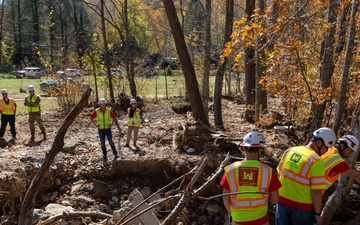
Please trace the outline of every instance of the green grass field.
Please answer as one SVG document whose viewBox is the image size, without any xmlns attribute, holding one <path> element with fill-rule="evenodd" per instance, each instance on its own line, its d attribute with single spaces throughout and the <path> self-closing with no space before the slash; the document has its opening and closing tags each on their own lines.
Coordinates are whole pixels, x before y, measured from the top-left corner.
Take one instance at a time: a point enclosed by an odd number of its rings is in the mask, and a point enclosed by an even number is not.
<svg viewBox="0 0 360 225">
<path fill-rule="evenodd" d="M 168 97 L 175 96 L 185 96 L 185 80 L 183 76 L 179 75 L 175 75 L 173 76 L 157 76 L 149 78 L 141 77 L 137 77 L 136 81 L 138 96 L 146 96 L 154 98 L 168 95 Z M 23 100 L 27 94 L 26 90 L 28 85 L 34 85 L 37 94 L 42 95 L 42 106 L 43 110 L 50 110 L 59 108 L 57 97 L 45 98 L 45 94 L 40 89 L 39 83 L 44 80 L 51 80 L 51 78 L 43 77 L 40 79 L 20 79 L 10 74 L 0 74 L 0 89 L 6 88 L 9 92 L 9 97 L 19 100 L 18 105 L 23 107 L 19 107 L 19 113 L 25 113 L 26 109 L 23 105 Z M 127 80 L 119 76 L 113 78 L 114 95 L 115 95 L 116 100 L 121 93 L 123 93 L 130 95 L 129 85 Z M 98 76 L 97 79 L 99 98 L 103 98 L 110 99 L 107 76 Z M 96 97 L 95 90 L 95 82 L 93 76 L 82 76 L 81 81 L 89 84 L 93 91 L 90 97 L 91 102 L 95 101 Z M 210 96 L 213 96 L 213 89 L 215 81 L 215 76 L 210 76 Z M 21 93 L 19 89 L 23 89 L 26 93 Z M 223 84 L 224 92 L 227 87 Z M 197 80 L 200 85 L 202 80 Z"/>
</svg>

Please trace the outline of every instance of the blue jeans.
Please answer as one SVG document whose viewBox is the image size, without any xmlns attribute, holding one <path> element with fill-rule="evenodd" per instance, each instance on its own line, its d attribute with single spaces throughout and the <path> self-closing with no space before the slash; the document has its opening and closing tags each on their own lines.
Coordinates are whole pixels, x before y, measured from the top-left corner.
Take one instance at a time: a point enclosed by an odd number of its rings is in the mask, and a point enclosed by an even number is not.
<svg viewBox="0 0 360 225">
<path fill-rule="evenodd" d="M 114 143 L 112 139 L 112 133 L 110 128 L 105 130 L 98 129 L 98 131 L 100 139 L 101 147 L 104 158 L 105 157 L 107 156 L 107 152 L 105 142 L 105 138 L 106 136 L 111 147 L 112 151 L 115 156 L 117 156 L 117 151 Z"/>
<path fill-rule="evenodd" d="M 314 224 L 315 216 L 314 211 L 310 210 L 301 210 L 289 207 L 279 203 L 276 206 L 276 215 L 275 219 L 276 225 L 312 225 Z"/>
</svg>

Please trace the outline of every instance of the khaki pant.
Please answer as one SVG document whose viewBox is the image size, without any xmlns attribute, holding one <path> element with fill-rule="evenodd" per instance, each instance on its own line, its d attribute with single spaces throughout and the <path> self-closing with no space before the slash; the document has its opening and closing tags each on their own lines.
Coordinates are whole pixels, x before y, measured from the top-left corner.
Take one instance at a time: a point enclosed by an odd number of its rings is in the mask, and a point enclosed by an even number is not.
<svg viewBox="0 0 360 225">
<path fill-rule="evenodd" d="M 128 146 L 129 144 L 131 139 L 131 135 L 134 130 L 134 136 L 133 143 L 136 144 L 138 136 L 139 127 L 132 126 L 128 126 L 127 136 L 126 143 Z"/>
<path fill-rule="evenodd" d="M 39 126 L 40 129 L 43 135 L 44 134 L 46 133 L 45 127 L 44 127 L 40 112 L 35 112 L 37 113 L 29 113 L 29 118 L 28 120 L 31 133 L 31 137 L 34 138 L 35 132 L 35 120 Z"/>
</svg>

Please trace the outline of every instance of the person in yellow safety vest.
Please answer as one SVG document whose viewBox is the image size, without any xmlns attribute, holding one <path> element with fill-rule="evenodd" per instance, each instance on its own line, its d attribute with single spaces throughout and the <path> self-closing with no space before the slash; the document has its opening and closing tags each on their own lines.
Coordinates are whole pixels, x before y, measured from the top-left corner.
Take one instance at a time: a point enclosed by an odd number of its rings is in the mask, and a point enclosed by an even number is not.
<svg viewBox="0 0 360 225">
<path fill-rule="evenodd" d="M 8 97 L 8 92 L 5 88 L 1 90 L 2 98 L 0 102 L 1 125 L 0 132 L 0 138 L 3 138 L 8 123 L 9 123 L 12 136 L 12 142 L 14 143 L 16 136 L 15 121 L 16 109 L 17 105 L 14 99 Z"/>
<path fill-rule="evenodd" d="M 39 96 L 35 94 L 35 89 L 33 85 L 29 85 L 27 89 L 28 89 L 29 95 L 27 96 L 26 97 L 24 101 L 24 105 L 28 107 L 29 119 L 29 123 L 31 135 L 30 142 L 33 142 L 35 139 L 35 121 L 38 124 L 41 131 L 43 135 L 43 140 L 46 140 L 46 132 L 45 128 L 43 124 L 43 121 L 41 117 L 40 98 Z"/>
<path fill-rule="evenodd" d="M 130 106 L 127 110 L 127 114 L 128 120 L 127 122 L 128 126 L 127 136 L 126 143 L 124 146 L 125 147 L 130 147 L 129 144 L 131 139 L 131 135 L 134 130 L 134 136 L 133 143 L 134 147 L 138 149 L 137 142 L 138 136 L 138 132 L 140 127 L 141 121 L 140 114 L 140 110 L 141 109 L 137 108 L 137 102 L 135 99 L 131 99 L 130 102 Z"/>
<path fill-rule="evenodd" d="M 320 225 L 322 220 L 321 215 L 322 190 L 326 189 L 325 169 L 324 162 L 320 156 L 336 143 L 336 135 L 330 128 L 324 127 L 313 132 L 313 136 L 307 146 L 299 146 L 293 147 L 284 152 L 277 168 L 282 186 L 279 191 L 280 196 L 279 201 L 276 207 L 276 225 L 313 225 L 315 220 Z"/>
<path fill-rule="evenodd" d="M 105 165 L 107 162 L 107 152 L 105 142 L 105 137 L 106 137 L 109 143 L 111 148 L 114 155 L 114 159 L 118 159 L 118 154 L 114 143 L 112 139 L 112 133 L 111 128 L 114 123 L 116 118 L 116 114 L 109 108 L 106 107 L 107 102 L 104 98 L 100 99 L 99 100 L 98 104 L 99 102 L 100 107 L 94 110 L 90 116 L 91 120 L 94 125 L 98 127 L 98 132 L 100 140 L 104 163 Z"/>
<path fill-rule="evenodd" d="M 225 172 L 220 183 L 223 189 L 223 201 L 227 211 L 232 221 L 232 224 L 249 225 L 265 225 L 269 224 L 268 206 L 268 202 L 275 204 L 278 202 L 279 196 L 278 189 L 282 186 L 274 170 L 258 160 L 265 142 L 261 133 L 257 132 L 249 132 L 244 138 L 241 147 L 245 154 L 245 160 L 235 162 L 225 168 Z M 228 193 L 237 193 L 231 195 Z"/>
<path fill-rule="evenodd" d="M 352 135 L 345 135 L 340 138 L 332 148 L 329 148 L 327 152 L 320 157 L 324 160 L 325 166 L 325 173 L 327 184 L 327 189 L 336 181 L 340 174 L 344 174 L 348 176 L 356 181 L 360 183 L 360 173 L 352 168 L 346 163 L 344 159 L 349 158 L 357 151 L 359 144 L 358 139 Z"/>
</svg>

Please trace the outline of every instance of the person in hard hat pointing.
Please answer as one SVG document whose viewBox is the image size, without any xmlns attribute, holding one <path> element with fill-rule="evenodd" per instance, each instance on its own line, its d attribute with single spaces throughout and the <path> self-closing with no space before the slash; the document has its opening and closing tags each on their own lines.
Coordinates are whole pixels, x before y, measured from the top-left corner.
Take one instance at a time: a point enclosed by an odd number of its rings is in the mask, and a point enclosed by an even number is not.
<svg viewBox="0 0 360 225">
<path fill-rule="evenodd" d="M 33 85 L 29 85 L 27 89 L 28 89 L 29 95 L 25 97 L 24 105 L 28 107 L 29 117 L 29 123 L 31 134 L 30 142 L 33 142 L 35 139 L 35 121 L 38 124 L 42 134 L 43 134 L 43 140 L 46 140 L 46 132 L 45 128 L 43 124 L 43 121 L 41 117 L 40 98 L 39 96 L 35 94 L 35 89 Z"/>
<path fill-rule="evenodd" d="M 3 138 L 8 123 L 9 123 L 12 136 L 12 141 L 14 142 L 16 138 L 15 121 L 16 109 L 17 105 L 14 99 L 8 97 L 8 92 L 5 88 L 1 90 L 2 98 L 0 101 L 0 105 L 1 123 L 0 134 L 0 138 Z"/>
<path fill-rule="evenodd" d="M 130 147 L 129 144 L 131 139 L 131 135 L 134 130 L 134 135 L 133 144 L 135 148 L 138 148 L 137 143 L 138 133 L 141 122 L 140 114 L 140 110 L 141 109 L 137 108 L 137 102 L 135 99 L 131 99 L 130 102 L 130 106 L 127 110 L 128 120 L 127 122 L 128 126 L 127 137 L 125 147 Z"/>
<path fill-rule="evenodd" d="M 358 150 L 359 145 L 359 141 L 355 136 L 351 135 L 345 135 L 338 139 L 335 145 L 331 148 L 329 148 L 327 152 L 320 157 L 324 160 L 325 166 L 325 173 L 327 184 L 327 189 L 336 181 L 340 174 L 344 174 L 348 176 L 356 181 L 360 183 L 360 173 L 352 168 L 346 163 L 344 159 L 349 158 Z"/>
<path fill-rule="evenodd" d="M 107 151 L 105 143 L 105 138 L 107 138 L 111 148 L 114 155 L 114 159 L 118 158 L 118 154 L 114 143 L 112 139 L 112 133 L 111 128 L 114 123 L 116 118 L 116 114 L 109 108 L 106 107 L 107 102 L 106 100 L 102 98 L 103 99 L 99 99 L 99 103 L 100 107 L 93 111 L 93 112 L 90 116 L 91 120 L 94 125 L 98 127 L 98 131 L 100 139 L 101 147 L 102 150 L 104 163 L 107 163 Z"/>
<path fill-rule="evenodd" d="M 262 135 L 258 132 L 249 132 L 244 138 L 241 147 L 245 154 L 245 160 L 236 162 L 226 167 L 225 172 L 220 183 L 223 189 L 223 194 L 229 194 L 223 196 L 223 201 L 227 211 L 232 219 L 232 224 L 249 225 L 268 225 L 269 220 L 268 209 L 268 201 L 274 204 L 278 203 L 279 197 L 278 189 L 282 186 L 274 170 L 265 164 L 259 161 L 259 157 L 265 142 Z M 236 193 L 230 195 L 230 193 Z"/>
</svg>

